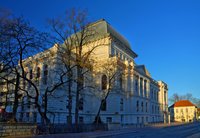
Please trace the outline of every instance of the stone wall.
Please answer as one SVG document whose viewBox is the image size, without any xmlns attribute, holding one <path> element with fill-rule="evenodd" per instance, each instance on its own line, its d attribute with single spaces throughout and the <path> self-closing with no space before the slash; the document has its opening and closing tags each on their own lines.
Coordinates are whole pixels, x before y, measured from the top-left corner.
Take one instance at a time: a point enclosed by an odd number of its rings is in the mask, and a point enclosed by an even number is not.
<svg viewBox="0 0 200 138">
<path fill-rule="evenodd" d="M 37 125 L 32 124 L 28 123 L 30 124 L 20 123 L 0 123 L 0 137 L 12 137 L 27 136 L 33 136 L 36 131 L 37 127 Z"/>
</svg>

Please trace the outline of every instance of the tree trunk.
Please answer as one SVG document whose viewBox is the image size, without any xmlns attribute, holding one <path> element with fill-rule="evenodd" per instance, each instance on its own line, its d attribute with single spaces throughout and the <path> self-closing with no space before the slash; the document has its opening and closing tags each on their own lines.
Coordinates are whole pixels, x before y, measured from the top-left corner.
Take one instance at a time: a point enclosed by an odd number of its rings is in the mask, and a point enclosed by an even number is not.
<svg viewBox="0 0 200 138">
<path fill-rule="evenodd" d="M 5 111 L 8 105 L 8 95 L 10 91 L 9 90 L 9 84 L 7 80 L 6 85 L 6 90 L 7 88 L 6 96 L 5 107 Z"/>
<path fill-rule="evenodd" d="M 47 116 L 47 105 L 48 107 L 47 103 L 48 105 L 47 101 L 48 103 L 47 98 L 47 92 L 45 92 L 44 99 L 44 116 L 42 117 L 46 120 L 44 121 L 47 125 L 48 123 L 49 125 L 50 121 Z"/>
<path fill-rule="evenodd" d="M 102 122 L 100 116 L 101 109 L 103 104 L 104 100 L 101 100 L 101 104 L 100 105 L 97 113 L 95 117 L 94 124 L 98 125 L 100 123 L 101 125 Z"/>
<path fill-rule="evenodd" d="M 75 114 L 75 122 L 76 130 L 78 130 L 78 123 L 79 119 L 78 121 L 79 113 L 79 92 L 77 92 L 76 95 L 76 101 Z"/>
<path fill-rule="evenodd" d="M 108 96 L 111 90 L 111 89 L 109 84 L 109 89 L 108 87 L 107 93 L 104 99 L 101 100 L 101 104 L 100 105 L 97 113 L 95 118 L 94 123 L 96 123 L 98 126 L 98 123 L 102 123 L 100 116 L 101 109 L 103 104 L 105 103 L 103 102 L 106 102 Z M 110 82 L 109 81 L 109 83 L 110 83 Z"/>
<path fill-rule="evenodd" d="M 45 125 L 49 125 L 50 123 L 50 121 L 45 112 L 42 112 L 41 107 L 38 103 L 37 99 L 36 101 L 35 99 L 35 103 L 38 109 L 38 111 L 43 120 L 43 124 Z"/>
<path fill-rule="evenodd" d="M 16 81 L 14 93 L 14 101 L 13 110 L 13 114 L 12 119 L 16 120 L 16 115 L 18 107 L 18 101 L 19 103 L 18 99 L 19 97 L 18 93 L 20 80 L 20 75 L 18 72 L 16 75 Z"/>
<path fill-rule="evenodd" d="M 68 110 L 69 114 L 68 119 L 68 124 L 72 125 L 72 100 L 71 87 L 71 79 L 70 77 L 68 84 Z"/>
<path fill-rule="evenodd" d="M 83 86 L 82 83 L 83 85 L 82 78 L 83 80 L 82 70 L 80 66 L 77 66 L 77 83 L 76 96 L 76 100 L 75 115 L 75 123 L 76 129 L 78 132 L 78 128 L 79 116 L 79 100 L 80 92 Z"/>
<path fill-rule="evenodd" d="M 39 97 L 39 92 L 36 86 L 34 84 L 33 86 L 35 87 L 36 95 L 34 99 L 35 99 L 35 104 L 37 108 L 39 113 L 43 120 L 45 125 L 49 125 L 50 123 L 50 121 L 46 114 L 47 110 L 47 90 L 45 93 L 45 106 L 44 104 L 45 108 L 44 106 L 44 112 L 42 112 L 42 107 L 39 103 L 38 101 Z"/>
</svg>

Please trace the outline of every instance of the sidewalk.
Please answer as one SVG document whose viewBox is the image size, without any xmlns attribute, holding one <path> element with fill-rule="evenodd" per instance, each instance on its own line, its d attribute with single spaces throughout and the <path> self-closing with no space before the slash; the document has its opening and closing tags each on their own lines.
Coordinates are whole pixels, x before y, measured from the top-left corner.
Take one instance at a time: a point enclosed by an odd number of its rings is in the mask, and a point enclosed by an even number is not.
<svg viewBox="0 0 200 138">
<path fill-rule="evenodd" d="M 162 128 L 166 128 L 170 126 L 186 125 L 184 124 L 186 123 L 174 123 L 170 124 L 160 124 L 152 125 L 142 128 L 130 128 L 132 127 L 127 128 L 125 127 L 119 130 L 107 131 L 95 131 L 91 132 L 75 133 L 70 133 L 58 134 L 54 134 L 40 135 L 32 137 L 30 138 L 94 138 L 98 137 L 113 136 L 123 134 L 132 133 L 136 133 L 138 129 L 150 128 L 157 127 Z M 190 137 L 187 138 L 200 138 L 200 134 L 196 134 Z"/>
<path fill-rule="evenodd" d="M 166 127 L 177 126 L 191 124 L 189 123 L 172 123 L 168 124 L 170 123 L 164 123 L 166 124 L 163 123 L 159 123 L 161 124 L 157 124 L 149 125 L 149 127 Z"/>
<path fill-rule="evenodd" d="M 121 134 L 132 133 L 136 133 L 136 131 L 135 130 L 127 129 L 119 129 L 121 130 L 109 131 L 97 131 L 91 132 L 77 133 L 73 133 L 57 134 L 41 135 L 39 135 L 31 138 L 93 138 L 100 137 L 109 136 L 113 136 Z"/>
</svg>

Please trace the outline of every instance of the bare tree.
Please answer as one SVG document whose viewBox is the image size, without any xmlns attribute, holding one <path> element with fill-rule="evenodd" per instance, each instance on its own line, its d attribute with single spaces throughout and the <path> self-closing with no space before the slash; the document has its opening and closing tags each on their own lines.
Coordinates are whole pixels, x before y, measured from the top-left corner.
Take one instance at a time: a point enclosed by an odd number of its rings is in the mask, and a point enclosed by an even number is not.
<svg viewBox="0 0 200 138">
<path fill-rule="evenodd" d="M 40 91 L 36 90 L 35 97 L 32 97 L 27 90 L 23 89 L 21 85 L 22 80 L 26 81 L 32 85 L 34 85 L 34 83 L 27 79 L 24 65 L 22 60 L 37 53 L 43 50 L 44 46 L 44 43 L 46 39 L 46 35 L 45 33 L 41 33 L 34 28 L 30 26 L 28 22 L 23 19 L 23 17 L 17 17 L 9 16 L 9 17 L 1 19 L 2 24 L 0 29 L 1 31 L 1 56 L 0 54 L 1 63 L 3 64 L 4 68 L 7 67 L 11 73 L 9 73 L 9 79 L 4 76 L 1 76 L 1 79 L 5 80 L 13 85 L 14 85 L 14 93 L 13 114 L 13 118 L 16 118 L 16 113 L 18 108 L 19 100 L 22 96 L 22 93 L 19 91 L 24 91 L 30 98 L 34 98 L 35 102 L 34 102 L 38 108 L 39 111 L 41 109 L 38 105 L 38 100 L 39 92 Z M 15 80 L 15 82 L 14 82 L 10 80 Z M 37 89 L 35 85 L 34 87 L 36 89 Z"/>
<path fill-rule="evenodd" d="M 172 104 L 180 100 L 188 100 L 195 104 L 197 107 L 200 107 L 200 99 L 198 98 L 193 97 L 192 93 L 187 93 L 184 95 L 179 95 L 178 93 L 174 93 L 169 99 L 169 100 L 171 103 Z"/>
<path fill-rule="evenodd" d="M 115 57 L 102 61 L 96 62 L 99 63 L 94 66 L 96 67 L 93 72 L 98 76 L 99 74 L 101 77 L 101 86 L 99 90 L 96 91 L 101 91 L 97 93 L 101 94 L 96 96 L 99 97 L 101 101 L 99 106 L 98 111 L 95 118 L 94 123 L 99 124 L 97 123 L 101 123 L 100 113 L 102 109 L 106 104 L 105 104 L 108 97 L 111 92 L 116 92 L 123 91 L 123 81 L 125 74 L 126 65 L 121 62 L 120 61 L 117 57 Z M 98 86 L 95 87 L 99 88 Z"/>
<path fill-rule="evenodd" d="M 58 49 L 58 61 L 59 63 L 64 65 L 64 67 L 59 69 L 61 69 L 61 72 L 65 73 L 67 77 L 67 81 L 66 83 L 67 85 L 66 92 L 68 96 L 67 101 L 68 105 L 67 105 L 69 117 L 68 118 L 68 123 L 71 124 L 72 124 L 72 83 L 74 82 L 73 77 L 73 69 L 74 69 L 76 65 L 74 64 L 75 62 L 74 54 L 73 51 L 75 46 L 74 45 L 74 41 L 72 37 L 73 32 L 74 33 L 71 28 L 70 22 L 72 21 L 68 18 L 70 18 L 71 14 L 74 14 L 75 11 L 69 11 L 69 14 L 67 11 L 66 19 L 61 18 L 51 19 L 50 19 L 48 23 L 50 24 L 52 32 L 54 35 L 52 38 L 54 44 L 55 42 Z"/>
<path fill-rule="evenodd" d="M 174 93 L 169 99 L 169 100 L 172 104 L 182 99 L 181 98 L 177 93 Z"/>
<path fill-rule="evenodd" d="M 75 106 L 75 123 L 78 128 L 79 105 L 80 95 L 86 87 L 83 86 L 85 74 L 91 71 L 92 69 L 92 65 L 94 61 L 92 57 L 93 51 L 98 47 L 103 45 L 102 43 L 100 44 L 92 44 L 92 41 L 96 41 L 95 40 L 97 36 L 97 33 L 94 26 L 88 22 L 87 16 L 87 12 L 80 10 L 72 9 L 66 12 L 66 19 L 63 20 L 58 18 L 50 21 L 51 24 L 54 32 L 58 35 L 55 39 L 58 44 L 60 61 L 64 64 L 66 73 L 67 75 L 67 79 L 68 79 L 66 92 L 68 93 L 68 103 L 69 121 L 70 125 L 72 122 L 71 118 L 72 110 L 72 93 L 75 93 L 76 96 L 75 101 L 76 105 Z M 72 91 L 72 83 L 76 83 L 76 90 Z"/>
</svg>

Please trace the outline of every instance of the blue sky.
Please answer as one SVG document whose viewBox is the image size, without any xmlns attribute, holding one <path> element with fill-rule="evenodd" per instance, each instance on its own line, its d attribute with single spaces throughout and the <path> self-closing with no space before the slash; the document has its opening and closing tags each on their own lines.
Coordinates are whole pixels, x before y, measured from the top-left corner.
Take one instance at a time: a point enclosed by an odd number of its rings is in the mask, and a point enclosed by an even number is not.
<svg viewBox="0 0 200 138">
<path fill-rule="evenodd" d="M 184 94 L 188 93 L 192 93 L 194 97 L 200 98 L 200 89 L 199 91 L 200 83 L 200 33 L 200 0 L 0 0 L 0 8 L 8 8 L 17 15 L 22 15 L 30 21 L 32 25 L 39 27 L 42 31 L 46 26 L 46 19 L 63 15 L 66 10 L 73 7 L 83 9 L 87 9 L 91 20 L 94 21 L 104 17 L 111 25 L 129 41 L 132 47 L 132 50 L 136 52 L 139 56 L 136 60 L 136 64 L 145 64 L 147 68 L 155 80 L 164 80 L 168 85 L 169 89 L 169 97 L 174 93 Z"/>
</svg>

